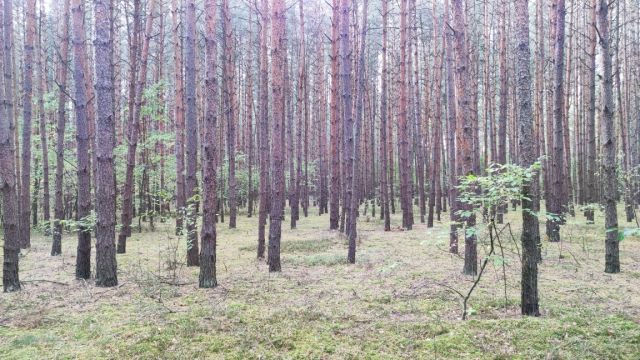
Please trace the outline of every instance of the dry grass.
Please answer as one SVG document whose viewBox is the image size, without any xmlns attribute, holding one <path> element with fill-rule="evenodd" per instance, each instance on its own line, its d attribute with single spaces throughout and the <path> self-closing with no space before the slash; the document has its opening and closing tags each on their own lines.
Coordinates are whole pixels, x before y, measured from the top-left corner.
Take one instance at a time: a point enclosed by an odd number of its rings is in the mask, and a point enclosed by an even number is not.
<svg viewBox="0 0 640 360">
<path fill-rule="evenodd" d="M 600 218 L 596 225 L 585 225 L 582 218 L 571 219 L 564 228 L 562 244 L 544 243 L 540 275 L 541 319 L 519 317 L 519 258 L 507 230 L 500 235 L 505 249 L 507 296 L 505 308 L 504 283 L 500 261 L 492 262 L 471 301 L 470 321 L 460 322 L 460 298 L 452 289 L 465 292 L 473 280 L 461 274 L 463 259 L 447 253 L 448 227 L 445 220 L 431 230 L 420 224 L 412 231 L 383 232 L 379 220 L 361 221 L 357 265 L 346 265 L 346 241 L 338 233 L 327 230 L 328 216 L 301 219 L 297 230 L 286 229 L 283 234 L 283 273 L 270 275 L 265 264 L 255 259 L 256 218 L 240 217 L 235 231 L 219 224 L 218 253 L 218 288 L 207 290 L 197 289 L 197 268 L 184 267 L 184 242 L 171 234 L 171 224 L 160 226 L 156 232 L 136 233 L 128 244 L 128 254 L 118 255 L 120 286 L 113 288 L 96 288 L 91 281 L 74 280 L 75 236 L 64 237 L 62 257 L 49 257 L 49 239 L 35 235 L 32 248 L 21 258 L 21 279 L 26 281 L 22 292 L 0 295 L 0 357 L 9 359 L 58 358 L 177 358 L 312 358 L 316 359 L 375 358 L 552 358 L 567 359 L 640 358 L 640 238 L 626 238 L 621 244 L 622 274 L 604 275 L 604 228 Z M 519 213 L 510 212 L 506 219 L 514 224 L 514 236 L 518 238 Z"/>
</svg>

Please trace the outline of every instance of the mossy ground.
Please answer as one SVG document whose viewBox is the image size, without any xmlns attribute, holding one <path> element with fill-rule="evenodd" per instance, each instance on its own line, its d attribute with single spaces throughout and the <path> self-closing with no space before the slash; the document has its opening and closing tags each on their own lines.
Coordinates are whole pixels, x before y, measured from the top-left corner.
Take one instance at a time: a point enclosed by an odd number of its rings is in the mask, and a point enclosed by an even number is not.
<svg viewBox="0 0 640 360">
<path fill-rule="evenodd" d="M 264 262 L 255 259 L 257 218 L 238 217 L 238 229 L 229 230 L 226 223 L 218 225 L 218 288 L 206 290 L 197 289 L 198 269 L 183 266 L 185 242 L 172 235 L 172 221 L 158 226 L 155 232 L 135 233 L 128 243 L 128 254 L 118 255 L 119 287 L 98 289 L 91 281 L 74 280 L 75 236 L 67 235 L 63 242 L 63 257 L 49 257 L 50 240 L 34 233 L 32 248 L 21 257 L 21 279 L 25 281 L 22 292 L 0 295 L 0 359 L 74 358 L 219 359 L 380 359 L 501 358 L 508 359 L 640 359 L 640 238 L 626 238 L 621 244 L 622 274 L 604 274 L 604 230 L 601 213 L 595 225 L 584 225 L 584 217 L 571 218 L 562 230 L 563 243 L 544 242 L 539 281 L 542 317 L 525 319 L 519 315 L 519 252 L 506 229 L 500 236 L 505 249 L 506 301 L 501 261 L 492 261 L 470 301 L 470 320 L 461 321 L 461 299 L 452 289 L 466 292 L 473 279 L 461 274 L 463 258 L 447 253 L 448 234 L 447 213 L 432 230 L 419 223 L 410 231 L 383 232 L 381 221 L 362 216 L 358 226 L 360 235 L 356 265 L 346 264 L 346 240 L 328 229 L 328 217 L 314 215 L 300 220 L 297 230 L 289 230 L 287 221 L 283 232 L 282 273 L 270 275 Z M 513 236 L 519 237 L 520 213 L 511 211 L 505 219 L 513 224 Z M 399 215 L 394 215 L 393 224 L 400 224 Z M 57 281 L 63 284 L 35 280 Z"/>
</svg>

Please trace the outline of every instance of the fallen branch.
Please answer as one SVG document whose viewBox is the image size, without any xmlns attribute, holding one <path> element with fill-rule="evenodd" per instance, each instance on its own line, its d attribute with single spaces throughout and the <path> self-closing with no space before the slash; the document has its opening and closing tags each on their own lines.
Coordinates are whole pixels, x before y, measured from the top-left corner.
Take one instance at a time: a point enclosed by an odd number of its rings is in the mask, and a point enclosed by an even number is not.
<svg viewBox="0 0 640 360">
<path fill-rule="evenodd" d="M 29 283 L 42 282 L 46 282 L 64 286 L 68 286 L 70 284 L 56 281 L 41 279 L 31 279 L 29 280 L 23 280 L 19 282 L 24 283 Z"/>
<path fill-rule="evenodd" d="M 192 285 L 196 283 L 194 282 L 182 282 L 164 281 L 160 281 L 160 283 L 173 286 L 181 286 Z"/>
</svg>

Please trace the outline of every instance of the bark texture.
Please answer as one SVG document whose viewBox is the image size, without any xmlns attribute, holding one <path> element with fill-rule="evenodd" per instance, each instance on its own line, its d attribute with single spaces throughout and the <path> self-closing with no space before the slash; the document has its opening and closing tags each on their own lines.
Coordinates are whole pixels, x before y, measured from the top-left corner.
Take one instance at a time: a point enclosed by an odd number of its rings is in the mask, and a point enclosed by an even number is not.
<svg viewBox="0 0 640 360">
<path fill-rule="evenodd" d="M 217 110 L 216 103 L 217 99 L 216 52 L 217 47 L 215 27 L 216 9 L 216 0 L 206 0 L 204 5 L 205 15 L 205 44 L 206 54 L 205 65 L 206 71 L 205 94 L 205 110 L 202 159 L 203 173 L 203 207 L 201 241 L 199 288 L 211 288 L 217 286 L 216 271 L 216 230 L 215 215 L 217 200 L 216 177 L 216 143 Z"/>
<path fill-rule="evenodd" d="M 536 161 L 533 114 L 532 109 L 529 36 L 529 19 L 528 0 L 518 0 L 515 5 L 516 13 L 516 37 L 517 41 L 516 54 L 516 78 L 518 105 L 518 117 L 517 122 L 519 134 L 519 162 L 521 166 L 529 167 Z M 524 315 L 539 316 L 538 291 L 538 247 L 540 240 L 538 217 L 534 213 L 539 206 L 539 195 L 537 177 L 530 182 L 523 184 L 522 193 L 523 197 L 522 206 L 523 229 L 521 237 L 522 250 L 521 301 L 521 313 Z"/>
<path fill-rule="evenodd" d="M 96 236 L 96 285 L 106 287 L 118 285 L 117 271 L 115 237 L 116 186 L 115 182 L 113 150 L 115 143 L 115 126 L 113 110 L 113 81 L 110 55 L 113 50 L 110 28 L 112 21 L 109 0 L 94 0 L 95 38 L 94 42 L 95 52 L 96 83 L 95 85 L 97 117 L 96 126 L 96 156 L 97 160 L 96 193 L 96 211 L 97 215 Z"/>
<path fill-rule="evenodd" d="M 269 272 L 281 272 L 280 253 L 281 229 L 284 214 L 285 190 L 284 163 L 284 139 L 283 134 L 285 118 L 284 75 L 287 70 L 284 65 L 286 56 L 285 9 L 284 0 L 273 0 L 272 5 L 272 63 L 271 61 L 273 108 L 272 131 L 273 137 L 271 145 L 272 159 L 271 163 L 272 175 L 270 219 L 269 233 L 268 256 Z"/>
<path fill-rule="evenodd" d="M 601 180 L 603 189 L 602 193 L 605 207 L 605 273 L 616 273 L 620 272 L 618 229 L 617 211 L 618 191 L 616 152 L 616 136 L 614 120 L 614 110 L 612 63 L 610 49 L 610 43 L 609 20 L 608 16 L 609 4 L 606 0 L 598 0 L 598 12 L 597 17 L 599 40 L 602 53 L 602 68 L 603 72 L 602 101 L 601 149 L 603 157 L 601 165 Z"/>
</svg>

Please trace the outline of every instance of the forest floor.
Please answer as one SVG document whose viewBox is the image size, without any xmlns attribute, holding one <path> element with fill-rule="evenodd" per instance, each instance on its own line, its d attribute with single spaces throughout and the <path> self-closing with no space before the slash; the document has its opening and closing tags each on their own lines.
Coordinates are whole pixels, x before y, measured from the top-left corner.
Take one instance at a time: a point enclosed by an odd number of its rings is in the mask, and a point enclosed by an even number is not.
<svg viewBox="0 0 640 360">
<path fill-rule="evenodd" d="M 75 236 L 68 234 L 63 240 L 63 257 L 49 257 L 50 239 L 34 234 L 32 248 L 21 257 L 20 274 L 24 284 L 22 292 L 0 295 L 0 359 L 76 358 L 81 359 L 210 359 L 266 359 L 281 358 L 312 359 L 429 359 L 452 358 L 591 359 L 640 359 L 640 239 L 629 237 L 621 242 L 622 274 L 604 274 L 604 235 L 601 212 L 595 225 L 584 225 L 584 217 L 570 218 L 562 230 L 563 243 L 544 242 L 539 277 L 541 318 L 524 318 L 519 315 L 519 251 L 506 228 L 499 236 L 505 252 L 504 260 L 492 256 L 482 280 L 469 301 L 469 320 L 461 321 L 461 299 L 455 290 L 465 294 L 474 280 L 461 274 L 463 258 L 448 253 L 448 213 L 432 230 L 419 223 L 410 231 L 383 232 L 381 221 L 362 216 L 358 226 L 360 236 L 356 265 L 346 265 L 347 241 L 336 232 L 328 231 L 328 215 L 319 217 L 315 214 L 299 221 L 297 230 L 288 230 L 288 216 L 282 242 L 282 273 L 270 275 L 264 262 L 256 260 L 257 217 L 238 216 L 238 229 L 229 230 L 226 223 L 218 225 L 218 288 L 206 290 L 197 288 L 198 269 L 184 267 L 184 241 L 172 235 L 173 221 L 158 225 L 156 231 L 135 232 L 129 241 L 127 254 L 118 255 L 119 287 L 98 289 L 91 281 L 74 280 Z M 505 220 L 513 224 L 513 236 L 519 240 L 520 212 L 510 211 Z M 485 257 L 487 245 L 480 248 L 480 257 Z M 393 224 L 400 224 L 399 214 L 395 214 Z M 506 308 L 503 269 L 506 274 Z"/>
</svg>

